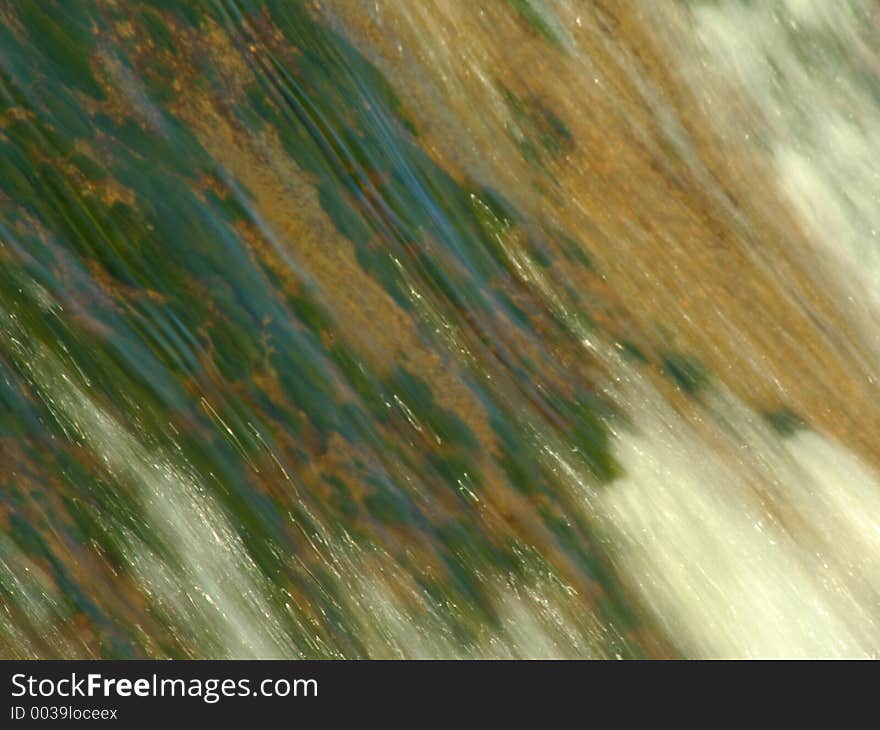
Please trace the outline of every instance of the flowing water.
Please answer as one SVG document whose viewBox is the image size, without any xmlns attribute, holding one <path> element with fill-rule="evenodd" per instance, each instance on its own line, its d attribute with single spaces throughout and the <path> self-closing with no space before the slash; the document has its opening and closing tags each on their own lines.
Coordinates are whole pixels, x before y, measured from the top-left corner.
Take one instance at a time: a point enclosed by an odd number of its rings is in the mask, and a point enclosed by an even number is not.
<svg viewBox="0 0 880 730">
<path fill-rule="evenodd" d="M 10 0 L 0 8 L 0 657 L 24 657 L 789 657 L 874 656 L 880 653 L 880 296 L 880 7 L 868 0 Z"/>
</svg>

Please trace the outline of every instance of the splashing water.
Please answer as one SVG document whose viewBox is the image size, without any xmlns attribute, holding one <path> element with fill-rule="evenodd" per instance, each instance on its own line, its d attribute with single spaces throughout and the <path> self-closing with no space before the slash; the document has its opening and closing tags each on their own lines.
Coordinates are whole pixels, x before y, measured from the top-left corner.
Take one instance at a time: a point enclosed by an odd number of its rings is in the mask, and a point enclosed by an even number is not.
<svg viewBox="0 0 880 730">
<path fill-rule="evenodd" d="M 880 650 L 880 412 L 876 378 L 879 178 L 871 162 L 880 143 L 880 15 L 868 0 L 667 0 L 658 3 L 558 0 L 326 0 L 28 1 L 0 3 L 0 653 L 7 657 L 425 658 L 875 656 Z"/>
</svg>

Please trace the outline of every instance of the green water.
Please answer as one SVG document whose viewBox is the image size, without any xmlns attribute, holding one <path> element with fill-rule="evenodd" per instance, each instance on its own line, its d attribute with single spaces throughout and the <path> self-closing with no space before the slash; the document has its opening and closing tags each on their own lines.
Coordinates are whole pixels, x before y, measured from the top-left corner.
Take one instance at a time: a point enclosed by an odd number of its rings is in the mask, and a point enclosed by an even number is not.
<svg viewBox="0 0 880 730">
<path fill-rule="evenodd" d="M 559 347 L 578 345 L 551 309 L 522 286 L 506 255 L 506 236 L 526 223 L 501 195 L 468 179 L 457 179 L 426 155 L 392 88 L 373 64 L 297 3 L 195 2 L 164 3 L 23 2 L 5 8 L 16 21 L 2 26 L 2 276 L 3 528 L 9 551 L 26 560 L 44 611 L 36 617 L 22 607 L 19 562 L 0 583 L 16 632 L 5 653 L 116 656 L 208 656 L 228 649 L 213 622 L 209 592 L 194 610 L 166 605 L 202 593 L 203 563 L 187 566 L 191 545 L 210 538 L 209 524 L 162 524 L 164 510 L 191 512 L 196 523 L 208 501 L 234 534 L 198 559 L 236 562 L 223 552 L 246 551 L 243 566 L 216 566 L 223 580 L 249 579 L 273 625 L 270 638 L 232 640 L 231 653 L 366 657 L 359 620 L 339 594 L 347 590 L 322 542 L 339 540 L 406 573 L 424 615 L 465 654 L 501 621 L 485 576 L 515 581 L 532 572 L 561 583 L 560 570 L 574 571 L 596 597 L 594 609 L 619 637 L 634 627 L 606 556 L 590 523 L 568 517 L 567 499 L 534 453 L 535 420 L 565 440 L 598 484 L 613 479 L 619 469 L 609 450 L 608 420 L 618 417 L 587 382 L 567 377 L 565 392 L 540 372 L 558 367 L 551 351 L 537 363 L 506 341 L 505 328 L 554 339 Z M 334 231 L 323 246 L 350 242 L 358 267 L 379 285 L 438 371 L 447 371 L 490 424 L 492 444 L 477 435 L 456 412 L 437 403 L 431 373 L 400 351 L 392 367 L 376 367 L 336 331 L 351 314 L 331 290 L 320 289 L 253 208 L 249 190 L 207 150 L 172 107 L 190 88 L 221 99 L 223 113 L 240 137 L 271 131 L 312 188 Z M 186 46 L 210 30 L 221 34 L 246 71 L 239 94 L 229 94 L 227 78 Z M 529 525 L 511 530 L 480 500 L 488 478 L 529 505 Z M 530 225 L 524 243 L 538 265 L 549 269 L 562 247 L 551 233 Z M 161 579 L 140 574 L 143 553 L 169 574 Z M 536 143 L 556 144 L 557 124 L 546 124 Z M 545 558 L 536 537 L 550 542 L 564 568 Z M 118 22 L 133 23 L 133 37 L 119 37 Z M 297 208 L 297 197 L 282 189 L 283 205 Z M 352 285 L 341 272 L 333 284 L 341 290 Z M 282 251 L 269 261 L 260 250 L 275 247 Z M 167 501 L 155 511 L 143 503 Z"/>
<path fill-rule="evenodd" d="M 384 74 L 354 25 L 313 3 L 278 0 L 20 0 L 0 4 L 0 595 L 0 657 L 635 657 L 704 651 L 676 634 L 677 604 L 645 597 L 645 564 L 629 551 L 637 509 L 622 505 L 642 483 L 690 485 L 700 472 L 677 461 L 646 478 L 640 465 L 655 465 L 654 440 L 635 455 L 617 443 L 654 433 L 640 410 L 669 414 L 648 395 L 620 397 L 612 383 L 651 375 L 722 429 L 745 428 L 717 404 L 711 370 L 670 334 L 657 349 L 608 329 L 595 293 L 606 284 L 586 234 L 516 203 L 515 190 L 437 152 L 412 112 L 418 100 Z M 541 195 L 558 195 L 556 173 L 583 141 L 541 96 L 539 77 L 531 95 L 496 84 L 518 156 Z M 575 53 L 553 2 L 498 2 L 494 9 L 550 55 Z M 807 425 L 785 404 L 748 423 L 775 449 L 764 465 Z M 673 574 L 677 543 L 659 528 L 655 556 L 667 549 L 671 564 L 654 566 L 657 586 Z M 706 652 L 751 651 L 747 644 L 722 643 Z M 688 429 L 661 441 L 671 455 Z M 696 487 L 694 505 L 709 497 Z"/>
</svg>

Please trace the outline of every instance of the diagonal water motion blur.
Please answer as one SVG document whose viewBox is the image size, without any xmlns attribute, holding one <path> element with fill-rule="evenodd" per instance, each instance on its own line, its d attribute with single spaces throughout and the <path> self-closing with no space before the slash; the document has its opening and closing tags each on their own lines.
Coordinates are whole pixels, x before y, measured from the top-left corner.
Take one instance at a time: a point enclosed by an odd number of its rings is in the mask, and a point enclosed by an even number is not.
<svg viewBox="0 0 880 730">
<path fill-rule="evenodd" d="M 418 0 L 19 0 L 0 3 L 0 651 L 3 657 L 475 657 L 874 656 L 880 649 L 880 477 L 875 250 L 878 178 L 871 166 L 878 118 L 878 11 L 868 0 L 663 0 Z"/>
</svg>

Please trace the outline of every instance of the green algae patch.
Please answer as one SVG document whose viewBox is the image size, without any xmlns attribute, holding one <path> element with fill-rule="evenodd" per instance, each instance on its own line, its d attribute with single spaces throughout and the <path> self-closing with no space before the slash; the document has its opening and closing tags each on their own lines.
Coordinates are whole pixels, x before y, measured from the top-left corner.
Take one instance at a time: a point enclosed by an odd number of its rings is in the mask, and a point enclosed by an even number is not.
<svg viewBox="0 0 880 730">
<path fill-rule="evenodd" d="M 111 3 L 106 28 L 86 12 L 69 29 L 36 14 L 29 25 L 53 36 L 62 47 L 37 60 L 39 84 L 19 94 L 27 49 L 16 40 L 0 100 L 12 113 L 0 139 L 0 210 L 27 270 L 5 261 L 1 283 L 12 307 L 22 280 L 39 280 L 48 292 L 14 304 L 33 336 L 67 364 L 82 390 L 134 437 L 158 452 L 174 454 L 229 517 L 293 642 L 308 656 L 368 655 L 333 570 L 309 549 L 326 535 L 384 555 L 409 572 L 450 634 L 472 646 L 501 623 L 486 576 L 515 577 L 529 539 L 549 533 L 548 550 L 560 552 L 611 596 L 613 577 L 587 525 L 564 515 L 575 511 L 527 422 L 571 449 L 566 455 L 597 485 L 616 479 L 608 411 L 579 377 L 545 390 L 546 365 L 569 336 L 517 274 L 517 261 L 550 278 L 566 258 L 588 266 L 580 246 L 566 252 L 553 233 L 537 233 L 500 193 L 470 179 L 456 180 L 423 150 L 389 81 L 342 37 L 315 21 L 320 14 L 297 3 L 217 3 L 156 0 L 139 8 L 133 37 L 115 27 L 125 16 Z M 248 144 L 291 158 L 326 216 L 318 225 L 328 247 L 347 239 L 361 268 L 381 285 L 414 324 L 416 351 L 378 352 L 381 370 L 339 336 L 347 313 L 328 286 L 318 298 L 309 282 L 308 256 L 297 259 L 296 224 L 269 242 L 258 207 L 238 195 L 230 158 L 214 159 L 179 116 L 208 102 Z M 69 433 L 71 425 L 37 394 L 0 387 L 0 405 L 20 413 L 21 432 L 0 419 L 0 432 L 18 438 L 32 431 L 67 458 L 55 485 L 66 511 L 70 534 L 131 582 L 119 533 L 132 536 L 173 572 L 176 559 L 140 518 L 136 497 L 101 467 L 100 455 Z M 516 103 L 542 165 L 569 150 L 573 136 L 557 116 L 532 97 Z M 490 501 L 521 500 L 545 533 L 486 521 Z M 41 546 L 20 526 L 25 512 L 16 504 L 15 537 L 45 558 L 62 555 L 49 537 L 57 526 L 34 524 Z M 186 656 L 187 629 L 156 609 L 169 628 L 151 638 L 158 653 Z M 106 49 L 139 82 L 135 102 L 109 84 L 101 66 Z M 486 351 L 472 357 L 453 347 L 411 303 L 422 295 L 468 348 Z M 71 604 L 96 626 L 113 614 L 107 603 L 90 607 L 70 589 Z M 223 33 L 222 53 L 242 53 L 232 79 L 206 49 Z M 134 639 L 107 633 L 101 651 L 135 652 Z M 444 386 L 456 379 L 454 394 L 439 393 L 430 368 L 444 369 Z M 296 210 L 296 185 L 268 193 Z M 547 358 L 515 340 L 549 341 Z M 69 52 L 80 58 L 62 73 L 53 68 Z M 290 260 L 265 255 L 270 243 L 291 253 Z M 483 436 L 483 406 L 491 413 L 489 437 Z M 520 1 L 518 12 L 528 14 L 539 5 Z M 9 378 L 17 384 L 23 373 L 10 367 Z M 150 599 L 135 593 L 132 606 Z"/>
<path fill-rule="evenodd" d="M 641 364 L 648 364 L 648 358 L 639 346 L 633 342 L 628 340 L 624 340 L 616 344 L 617 348 L 625 358 L 633 362 Z"/>
<path fill-rule="evenodd" d="M 91 30 L 87 15 L 72 11 L 64 2 L 24 0 L 16 4 L 17 16 L 27 29 L 29 39 L 52 65 L 44 69 L 70 85 L 97 99 L 105 98 L 104 92 L 93 74 L 90 61 L 92 43 Z"/>
<path fill-rule="evenodd" d="M 434 395 L 430 387 L 425 381 L 409 372 L 404 367 L 398 367 L 387 381 L 388 391 L 399 396 L 408 408 L 417 424 L 425 424 L 441 443 L 445 442 L 465 449 L 474 450 L 478 448 L 478 441 L 471 430 L 458 415 L 439 406 L 435 401 Z"/>
<path fill-rule="evenodd" d="M 708 371 L 696 360 L 681 354 L 667 354 L 661 357 L 661 368 L 663 373 L 678 387 L 687 394 L 695 397 L 708 382 Z"/>
<path fill-rule="evenodd" d="M 792 410 L 783 408 L 776 410 L 762 412 L 761 414 L 764 419 L 771 428 L 782 437 L 790 437 L 807 428 L 807 425 L 801 417 Z"/>
<path fill-rule="evenodd" d="M 536 96 L 519 97 L 508 88 L 502 87 L 502 93 L 516 127 L 513 137 L 524 159 L 535 167 L 545 170 L 547 164 L 573 151 L 575 141 L 574 136 L 562 119 L 544 102 Z"/>
<path fill-rule="evenodd" d="M 550 24 L 548 23 L 544 13 L 550 12 L 543 5 L 542 0 L 507 0 L 508 3 L 530 28 L 554 46 L 560 46 L 560 41 Z"/>
</svg>

